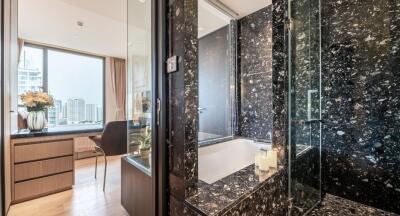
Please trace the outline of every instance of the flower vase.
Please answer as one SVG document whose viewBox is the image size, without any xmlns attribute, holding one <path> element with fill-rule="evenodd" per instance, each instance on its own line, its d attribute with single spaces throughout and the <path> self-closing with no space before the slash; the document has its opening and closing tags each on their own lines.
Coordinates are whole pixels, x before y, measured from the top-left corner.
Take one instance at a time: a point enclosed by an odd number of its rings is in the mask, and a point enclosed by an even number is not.
<svg viewBox="0 0 400 216">
<path fill-rule="evenodd" d="M 46 123 L 46 119 L 45 112 L 43 111 L 30 111 L 28 114 L 27 118 L 27 122 L 28 128 L 30 131 L 40 131 L 45 127 Z"/>
</svg>

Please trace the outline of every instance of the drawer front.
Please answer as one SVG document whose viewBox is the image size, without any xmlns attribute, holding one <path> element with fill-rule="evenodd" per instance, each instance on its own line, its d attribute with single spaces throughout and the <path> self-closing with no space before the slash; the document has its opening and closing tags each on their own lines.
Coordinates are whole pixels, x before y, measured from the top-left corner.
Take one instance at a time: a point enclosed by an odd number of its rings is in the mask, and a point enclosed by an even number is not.
<svg viewBox="0 0 400 216">
<path fill-rule="evenodd" d="M 28 199 L 38 197 L 42 195 L 46 195 L 51 193 L 72 187 L 73 181 L 73 172 L 69 172 L 65 173 L 36 179 L 18 183 L 15 184 L 15 195 L 14 197 L 16 201 L 19 201 Z"/>
<path fill-rule="evenodd" d="M 51 158 L 56 157 L 73 155 L 73 139 L 65 140 L 46 142 L 30 144 L 22 145 L 16 145 L 14 151 L 14 162 L 17 163 L 30 161 Z"/>
<path fill-rule="evenodd" d="M 50 175 L 68 171 L 72 171 L 74 165 L 73 156 L 64 157 L 39 161 L 25 163 L 15 164 L 14 181 L 20 181 Z"/>
</svg>

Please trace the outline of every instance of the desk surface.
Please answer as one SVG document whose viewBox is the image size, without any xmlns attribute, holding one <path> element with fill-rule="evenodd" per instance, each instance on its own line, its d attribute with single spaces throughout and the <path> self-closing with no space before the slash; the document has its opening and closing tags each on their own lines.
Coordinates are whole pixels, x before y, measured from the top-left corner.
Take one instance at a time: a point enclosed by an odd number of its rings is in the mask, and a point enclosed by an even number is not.
<svg viewBox="0 0 400 216">
<path fill-rule="evenodd" d="M 41 131 L 32 132 L 27 129 L 19 130 L 11 134 L 11 139 L 28 138 L 38 137 L 49 136 L 65 135 L 76 134 L 88 133 L 97 132 L 102 132 L 104 127 L 103 125 L 81 125 L 77 126 L 60 126 L 52 128 L 46 128 Z"/>
</svg>

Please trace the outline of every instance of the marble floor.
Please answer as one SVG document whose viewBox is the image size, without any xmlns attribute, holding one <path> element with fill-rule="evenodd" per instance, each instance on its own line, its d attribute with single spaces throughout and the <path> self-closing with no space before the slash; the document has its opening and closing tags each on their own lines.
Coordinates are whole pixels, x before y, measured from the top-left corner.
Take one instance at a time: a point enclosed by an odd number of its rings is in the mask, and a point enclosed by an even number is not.
<svg viewBox="0 0 400 216">
<path fill-rule="evenodd" d="M 312 211 L 308 216 L 400 216 L 393 213 L 387 212 L 368 206 L 355 202 L 339 197 L 331 195 L 332 194 L 327 194 L 324 199 L 321 205 Z"/>
</svg>

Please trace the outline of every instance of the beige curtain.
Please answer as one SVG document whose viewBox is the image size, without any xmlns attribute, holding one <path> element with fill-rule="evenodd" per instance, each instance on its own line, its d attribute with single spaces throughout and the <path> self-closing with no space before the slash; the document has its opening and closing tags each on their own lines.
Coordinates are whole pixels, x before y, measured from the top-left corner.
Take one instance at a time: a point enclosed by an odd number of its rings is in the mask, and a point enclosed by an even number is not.
<svg viewBox="0 0 400 216">
<path fill-rule="evenodd" d="M 114 58 L 110 58 L 110 68 L 112 85 L 112 89 L 116 99 L 116 103 L 117 107 L 116 112 L 116 120 L 126 120 L 125 114 L 126 112 L 126 66 L 125 61 L 124 59 Z"/>
<path fill-rule="evenodd" d="M 17 41 L 18 45 L 18 63 L 21 59 L 22 51 L 25 43 L 24 39 L 18 38 L 18 43 Z"/>
</svg>

